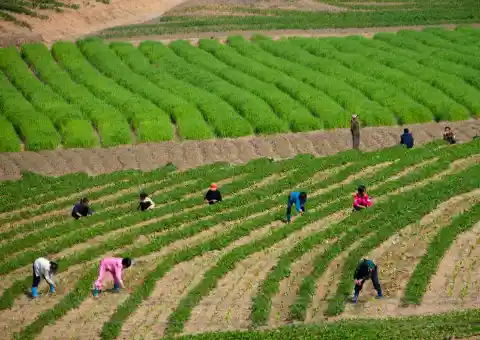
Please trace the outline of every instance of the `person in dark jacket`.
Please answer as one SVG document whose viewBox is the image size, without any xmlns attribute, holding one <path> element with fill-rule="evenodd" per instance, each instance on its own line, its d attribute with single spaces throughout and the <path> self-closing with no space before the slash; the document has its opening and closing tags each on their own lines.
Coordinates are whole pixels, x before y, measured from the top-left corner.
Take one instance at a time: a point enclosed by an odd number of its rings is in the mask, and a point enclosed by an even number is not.
<svg viewBox="0 0 480 340">
<path fill-rule="evenodd" d="M 354 114 L 352 115 L 351 124 L 351 128 L 352 140 L 353 148 L 358 150 L 359 149 L 360 141 L 360 123 L 356 114 Z"/>
<path fill-rule="evenodd" d="M 287 223 L 291 223 L 291 216 L 292 206 L 295 205 L 297 211 L 302 215 L 305 211 L 305 206 L 307 198 L 307 194 L 304 192 L 296 192 L 296 191 L 291 193 L 288 197 L 287 210 Z"/>
<path fill-rule="evenodd" d="M 355 284 L 353 302 L 356 303 L 358 299 L 360 291 L 361 291 L 364 283 L 367 279 L 371 279 L 374 287 L 378 294 L 377 298 L 383 297 L 381 288 L 378 277 L 378 267 L 372 260 L 363 259 L 357 266 L 354 275 L 354 280 Z"/>
<path fill-rule="evenodd" d="M 456 138 L 453 132 L 450 127 L 446 126 L 444 130 L 443 139 L 449 143 L 450 144 L 456 144 Z"/>
<path fill-rule="evenodd" d="M 216 184 L 212 184 L 206 194 L 204 199 L 206 203 L 211 204 L 209 205 L 215 204 L 222 201 L 222 197 L 220 192 L 218 189 Z"/>
<path fill-rule="evenodd" d="M 153 209 L 155 206 L 154 202 L 149 198 L 147 193 L 143 192 L 140 195 L 139 205 L 137 208 L 137 210 L 145 211 L 148 210 Z"/>
<path fill-rule="evenodd" d="M 408 148 L 413 148 L 414 144 L 414 139 L 412 134 L 410 133 L 408 128 L 405 128 L 404 131 L 405 132 L 401 135 L 400 142 L 401 145 L 405 145 Z"/>
<path fill-rule="evenodd" d="M 86 198 L 82 198 L 79 202 L 75 204 L 72 210 L 71 214 L 73 218 L 78 219 L 81 217 L 92 215 L 93 213 L 89 206 L 89 200 Z"/>
</svg>

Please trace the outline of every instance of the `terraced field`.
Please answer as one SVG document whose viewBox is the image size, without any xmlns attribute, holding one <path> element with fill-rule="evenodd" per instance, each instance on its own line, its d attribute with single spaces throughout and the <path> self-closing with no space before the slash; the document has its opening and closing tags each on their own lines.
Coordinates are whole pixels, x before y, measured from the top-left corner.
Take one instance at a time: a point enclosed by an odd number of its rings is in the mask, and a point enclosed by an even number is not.
<svg viewBox="0 0 480 340">
<path fill-rule="evenodd" d="M 382 339 L 440 339 L 446 336 L 466 337 L 480 334 L 479 268 L 480 216 L 480 144 L 477 140 L 453 146 L 435 143 L 409 150 L 397 147 L 369 153 L 349 151 L 323 158 L 301 155 L 282 161 L 258 159 L 239 166 L 218 163 L 181 172 L 170 166 L 150 172 L 126 171 L 93 177 L 77 174 L 54 178 L 28 174 L 21 180 L 1 183 L 0 244 L 0 319 L 3 339 L 157 339 L 163 336 L 184 336 L 187 340 L 202 332 L 252 329 L 247 333 L 204 333 L 198 339 L 299 339 L 325 336 L 346 339 L 375 337 Z M 138 262 L 125 272 L 126 290 L 118 294 L 106 292 L 98 299 L 92 298 L 90 290 L 97 274 L 99 260 L 106 255 L 131 256 Z M 352 273 L 358 261 L 366 255 L 378 263 L 385 299 L 372 301 L 373 293 L 370 284 L 366 285 L 357 305 L 350 305 L 347 300 L 353 290 Z M 31 282 L 31 263 L 39 255 L 59 261 L 58 292 L 50 296 L 43 282 L 39 300 L 33 302 L 27 295 Z M 290 224 L 283 224 L 287 194 L 295 188 L 308 191 L 307 213 Z M 374 199 L 374 206 L 367 211 L 351 213 L 352 193 L 358 184 L 365 184 Z M 82 196 L 89 196 L 96 214 L 73 222 L 68 214 L 72 203 Z M 203 203 L 204 192 L 211 182 L 218 183 L 224 197 L 222 204 L 207 207 Z M 157 205 L 152 211 L 142 213 L 135 211 L 137 195 L 143 189 L 150 193 Z M 278 331 L 277 326 L 299 323 Z M 349 320 L 360 315 L 365 319 Z"/>
<path fill-rule="evenodd" d="M 239 37 L 230 37 L 225 44 L 212 40 L 200 40 L 197 48 L 184 41 L 175 41 L 166 46 L 159 42 L 144 41 L 137 48 L 128 43 L 114 42 L 108 45 L 97 39 L 55 43 L 50 50 L 43 44 L 25 44 L 18 50 L 14 47 L 0 49 L 0 131 L 3 137 L 0 141 L 0 151 L 41 150 L 62 148 L 89 148 L 162 141 L 201 140 L 329 129 L 348 127 L 351 112 L 359 113 L 363 126 L 391 126 L 438 121 L 460 121 L 478 117 L 480 110 L 480 49 L 478 42 L 479 30 L 461 27 L 453 31 L 430 29 L 420 32 L 404 30 L 396 34 L 378 33 L 371 39 L 357 37 L 314 39 L 298 38 L 276 41 L 260 36 L 254 37 L 251 42 Z"/>
</svg>

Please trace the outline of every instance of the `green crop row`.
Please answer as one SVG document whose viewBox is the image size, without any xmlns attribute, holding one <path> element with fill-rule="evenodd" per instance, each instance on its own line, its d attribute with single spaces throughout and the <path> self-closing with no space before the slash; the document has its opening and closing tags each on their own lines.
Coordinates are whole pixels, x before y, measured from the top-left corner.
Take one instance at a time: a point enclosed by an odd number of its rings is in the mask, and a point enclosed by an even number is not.
<svg viewBox="0 0 480 340">
<path fill-rule="evenodd" d="M 353 71 L 336 61 L 312 55 L 292 44 L 287 40 L 283 40 L 276 44 L 278 53 L 291 61 L 297 60 L 301 60 L 301 63 L 313 69 L 341 80 L 364 93 L 365 95 L 384 107 L 390 109 L 398 118 L 401 124 L 416 122 L 424 122 L 431 121 L 433 117 L 432 112 L 422 105 L 414 101 L 407 95 L 390 84 L 377 78 L 368 77 Z M 363 118 L 367 125 L 391 125 L 397 123 L 390 111 L 377 109 L 378 110 L 370 112 L 371 118 L 368 115 Z"/>
<path fill-rule="evenodd" d="M 102 146 L 107 147 L 122 144 L 127 144 L 131 142 L 131 136 L 130 127 L 124 115 L 116 109 L 93 95 L 85 86 L 75 83 L 70 77 L 68 73 L 59 67 L 52 57 L 47 47 L 42 44 L 26 44 L 21 47 L 25 59 L 35 70 L 38 77 L 52 88 L 57 93 L 70 103 L 80 109 L 84 114 L 88 116 L 100 134 L 101 142 Z"/>
<path fill-rule="evenodd" d="M 469 113 L 468 109 L 453 100 L 440 90 L 424 82 L 401 71 L 394 67 L 389 67 L 381 62 L 384 55 L 374 50 L 368 48 L 357 41 L 362 39 L 350 38 L 346 43 L 334 38 L 329 38 L 324 40 L 319 40 L 319 44 L 323 42 L 322 47 L 329 45 L 334 47 L 336 52 L 331 53 L 327 52 L 329 57 L 340 61 L 348 66 L 376 76 L 390 82 L 398 88 L 402 90 L 430 109 L 434 114 L 437 120 L 455 120 L 469 117 Z M 322 50 L 317 48 L 318 53 L 323 53 Z M 367 65 L 371 65 L 375 68 L 371 69 Z"/>
<path fill-rule="evenodd" d="M 160 43 L 156 42 L 142 42 L 139 47 L 140 51 L 146 55 L 150 62 L 165 68 L 168 72 L 176 77 L 189 82 L 194 85 L 202 87 L 214 93 L 229 103 L 243 115 L 246 120 L 254 127 L 256 133 L 261 133 L 268 134 L 288 131 L 288 124 L 281 120 L 263 100 L 245 91 L 206 71 L 199 69 L 183 60 L 167 47 Z"/>
<path fill-rule="evenodd" d="M 213 128 L 216 134 L 220 137 L 238 137 L 253 134 L 253 130 L 248 122 L 233 109 L 229 104 L 219 97 L 194 85 L 176 78 L 169 74 L 167 69 L 157 64 L 152 65 L 142 53 L 132 45 L 128 43 L 113 43 L 109 46 L 120 58 L 126 64 L 136 73 L 142 75 L 158 86 L 165 90 L 169 91 L 189 101 L 197 106 L 202 113 L 206 120 Z"/>
<path fill-rule="evenodd" d="M 66 102 L 47 86 L 38 80 L 24 62 L 15 48 L 11 47 L 0 50 L 0 67 L 10 79 L 12 82 L 33 105 L 51 119 L 62 136 L 62 144 L 68 147 L 92 147 L 98 145 L 98 141 L 95 135 L 93 127 L 89 119 L 81 112 L 76 108 Z"/>
<path fill-rule="evenodd" d="M 60 145 L 60 137 L 50 119 L 45 115 L 35 110 L 31 104 L 10 82 L 3 72 L 0 72 L 0 105 L 3 115 L 11 122 L 15 129 L 19 134 L 25 145 L 26 149 L 31 150 L 54 149 Z"/>
<path fill-rule="evenodd" d="M 309 53 L 304 53 L 300 50 L 296 49 L 292 46 L 285 45 L 274 41 L 267 37 L 257 35 L 251 40 L 266 51 L 280 58 L 286 59 L 291 62 L 295 62 L 308 68 L 312 76 L 323 79 L 324 84 L 329 86 L 334 89 L 336 95 L 335 99 L 350 111 L 357 113 L 363 117 L 362 120 L 365 125 L 375 126 L 376 125 L 391 125 L 396 123 L 392 113 L 377 103 L 368 99 L 363 93 L 344 82 L 350 72 L 343 73 L 340 79 L 337 78 L 342 69 L 337 72 L 333 69 L 329 70 L 331 67 L 335 68 L 335 65 L 328 65 L 328 67 L 323 67 L 313 56 L 313 62 Z"/>
<path fill-rule="evenodd" d="M 348 255 L 342 270 L 342 280 L 335 295 L 329 302 L 326 314 L 335 315 L 343 311 L 345 300 L 345 295 L 351 294 L 353 288 L 352 283 L 352 274 L 358 261 L 358 253 L 365 254 L 384 240 L 400 229 L 417 220 L 433 209 L 442 201 L 456 193 L 460 193 L 472 187 L 478 179 L 474 174 L 480 166 L 474 166 L 454 176 L 449 177 L 448 190 L 441 189 L 446 185 L 445 181 L 435 181 L 424 186 L 419 190 L 413 190 L 391 198 L 388 202 L 380 203 L 376 206 L 381 212 L 378 216 L 357 228 L 350 230 L 345 226 L 347 234 L 314 259 L 314 269 L 302 282 L 296 303 L 291 306 L 291 312 L 294 319 L 301 320 L 305 318 L 307 308 L 313 297 L 316 279 L 321 276 L 331 261 L 349 246 L 369 233 L 378 230 L 377 234 L 365 241 Z M 373 210 L 364 212 L 367 217 L 377 212 Z M 396 218 L 392 219 L 393 214 Z"/>
<path fill-rule="evenodd" d="M 209 39 L 201 39 L 198 44 L 200 48 L 212 54 L 218 59 L 227 64 L 265 82 L 274 84 L 281 90 L 300 102 L 322 121 L 323 126 L 324 117 L 335 116 L 347 117 L 343 108 L 324 93 L 304 83 L 277 70 L 268 67 L 251 59 L 246 58 L 229 46 L 222 45 L 218 41 Z M 229 40 L 240 39 L 240 37 L 230 37 Z"/>
<path fill-rule="evenodd" d="M 122 86 L 150 101 L 169 114 L 177 125 L 180 136 L 186 139 L 207 139 L 215 137 L 213 132 L 204 119 L 200 111 L 193 105 L 181 98 L 157 86 L 144 77 L 135 73 L 117 57 L 115 53 L 111 50 L 102 41 L 92 40 L 89 40 L 78 43 L 87 60 L 106 76 L 112 79 Z M 169 126 L 168 121 L 165 115 L 157 115 L 152 112 L 152 117 L 150 117 L 149 128 L 151 130 L 147 135 L 154 136 L 154 132 L 167 135 L 166 132 L 160 132 Z"/>
<path fill-rule="evenodd" d="M 474 45 L 478 45 L 478 39 L 475 37 L 457 30 L 447 30 L 442 28 L 436 27 L 426 28 L 422 31 L 430 33 L 447 40 L 451 42 L 451 43 L 470 46 Z"/>
<path fill-rule="evenodd" d="M 2 136 L 0 140 L 0 152 L 16 152 L 20 151 L 20 141 L 18 137 L 14 127 L 10 121 L 6 117 L 2 115 L 2 108 L 0 104 L 0 131 L 2 131 Z"/>
<path fill-rule="evenodd" d="M 416 267 L 405 289 L 403 301 L 407 304 L 419 304 L 433 276 L 437 270 L 441 260 L 456 238 L 457 236 L 471 228 L 476 223 L 480 220 L 480 205 L 477 204 L 470 210 L 453 219 L 451 224 L 442 228 L 435 236 L 430 243 L 425 254 L 422 258 L 420 262 Z"/>
<path fill-rule="evenodd" d="M 480 89 L 480 71 L 474 69 L 467 66 L 461 62 L 462 55 L 458 55 L 454 62 L 443 56 L 445 51 L 432 48 L 413 39 L 401 35 L 377 34 L 374 39 L 360 40 L 361 43 L 369 47 L 377 48 L 403 57 L 410 58 L 423 65 L 457 76 L 461 78 L 478 89 Z"/>
<path fill-rule="evenodd" d="M 168 47 L 181 57 L 193 65 L 197 66 L 206 70 L 225 80 L 233 85 L 244 89 L 252 93 L 263 100 L 270 105 L 275 112 L 285 121 L 289 124 L 290 129 L 295 132 L 317 130 L 323 128 L 320 121 L 311 115 L 308 109 L 292 98 L 281 91 L 275 86 L 269 83 L 263 82 L 247 74 L 232 68 L 201 49 L 194 47 L 186 41 L 175 41 Z"/>
</svg>

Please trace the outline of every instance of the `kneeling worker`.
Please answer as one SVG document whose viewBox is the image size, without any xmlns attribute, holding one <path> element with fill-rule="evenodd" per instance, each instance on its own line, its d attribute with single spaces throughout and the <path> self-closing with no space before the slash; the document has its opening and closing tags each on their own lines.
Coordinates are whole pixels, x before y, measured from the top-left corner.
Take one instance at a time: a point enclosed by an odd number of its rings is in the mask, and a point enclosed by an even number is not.
<svg viewBox="0 0 480 340">
<path fill-rule="evenodd" d="M 136 209 L 139 210 L 144 211 L 149 210 L 154 208 L 155 206 L 154 202 L 149 198 L 147 193 L 142 192 L 140 195 L 140 199 L 138 208 Z"/>
<path fill-rule="evenodd" d="M 355 284 L 353 302 L 356 303 L 358 299 L 360 291 L 361 291 L 364 283 L 367 279 L 371 279 L 374 287 L 378 294 L 377 298 L 383 297 L 381 288 L 378 277 L 378 267 L 372 260 L 363 259 L 358 265 L 355 272 L 354 276 L 354 280 Z"/>
<path fill-rule="evenodd" d="M 207 192 L 204 199 L 206 203 L 207 203 L 211 205 L 222 201 L 222 197 L 220 192 L 217 188 L 217 185 L 215 184 L 211 184 L 210 188 Z"/>
<path fill-rule="evenodd" d="M 75 204 L 72 210 L 71 216 L 76 219 L 87 216 L 92 215 L 93 213 L 89 206 L 89 200 L 86 198 L 82 198 L 79 202 Z"/>
</svg>

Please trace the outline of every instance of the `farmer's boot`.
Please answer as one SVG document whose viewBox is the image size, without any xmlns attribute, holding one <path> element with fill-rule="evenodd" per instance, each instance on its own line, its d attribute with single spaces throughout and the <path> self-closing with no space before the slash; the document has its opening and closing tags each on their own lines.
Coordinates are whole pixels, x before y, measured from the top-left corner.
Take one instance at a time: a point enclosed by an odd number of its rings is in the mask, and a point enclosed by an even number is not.
<svg viewBox="0 0 480 340">
<path fill-rule="evenodd" d="M 114 292 L 118 293 L 120 290 L 120 285 L 116 283 L 114 285 Z"/>
<path fill-rule="evenodd" d="M 382 290 L 379 290 L 378 293 L 377 297 L 375 298 L 380 299 L 383 297 Z"/>
<path fill-rule="evenodd" d="M 37 298 L 39 296 L 38 291 L 38 287 L 32 287 L 32 296 L 33 298 Z"/>
<path fill-rule="evenodd" d="M 50 285 L 50 291 L 48 292 L 52 293 L 55 293 L 55 289 L 54 285 Z"/>
<path fill-rule="evenodd" d="M 98 296 L 100 292 L 100 291 L 99 289 L 95 287 L 96 288 L 94 288 L 92 293 L 94 297 L 98 297 Z"/>
<path fill-rule="evenodd" d="M 355 293 L 353 298 L 352 301 L 353 303 L 357 303 L 358 297 L 359 297 L 359 293 Z"/>
</svg>

